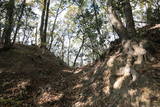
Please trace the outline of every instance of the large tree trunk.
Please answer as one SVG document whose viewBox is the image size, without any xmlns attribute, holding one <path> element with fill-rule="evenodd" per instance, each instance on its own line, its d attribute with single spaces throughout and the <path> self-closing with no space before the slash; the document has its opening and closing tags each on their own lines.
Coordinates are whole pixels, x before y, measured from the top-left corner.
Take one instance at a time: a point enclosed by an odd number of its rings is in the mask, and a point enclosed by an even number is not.
<svg viewBox="0 0 160 107">
<path fill-rule="evenodd" d="M 117 74 L 116 74 L 118 77 L 116 81 L 112 85 L 114 89 L 121 89 L 122 86 L 123 88 L 125 81 L 126 83 L 130 76 L 132 79 L 128 84 L 132 83 L 133 82 L 137 80 L 138 75 L 136 72 L 137 65 L 138 66 L 143 66 L 143 62 L 144 62 L 143 58 L 145 57 L 147 52 L 146 51 L 143 46 L 147 42 L 143 40 L 137 42 L 133 40 L 133 37 L 136 36 L 136 32 L 133 18 L 131 5 L 129 0 L 125 0 L 125 5 L 123 5 L 126 27 L 124 25 L 121 20 L 116 13 L 116 12 L 113 5 L 113 0 L 108 0 L 108 8 L 109 18 L 114 28 L 114 29 L 122 41 L 120 42 L 123 44 L 119 44 L 119 51 L 117 48 L 117 52 L 114 53 L 112 57 L 111 55 L 109 59 L 107 62 L 108 67 L 110 67 L 113 74 L 114 76 L 114 72 L 117 71 Z M 119 66 L 120 63 L 116 63 L 116 59 L 121 58 L 119 57 L 123 58 L 123 64 L 126 66 L 120 67 Z M 115 45 L 111 46 L 114 47 L 115 47 Z M 123 57 L 124 56 L 126 57 Z"/>
<path fill-rule="evenodd" d="M 3 35 L 5 42 L 4 43 L 4 47 L 2 48 L 7 49 L 9 49 L 11 46 L 11 40 L 10 39 L 13 27 L 14 14 L 15 0 L 10 0 L 7 5 L 7 11 L 5 21 L 5 26 L 4 30 Z"/>
<path fill-rule="evenodd" d="M 27 0 L 23 0 L 22 4 L 21 5 L 21 11 L 17 21 L 17 25 L 16 28 L 13 39 L 12 46 L 14 44 L 16 40 L 17 34 L 21 26 L 21 19 L 23 15 L 25 7 L 26 3 L 25 5 L 26 1 Z"/>
<path fill-rule="evenodd" d="M 124 39 L 128 38 L 128 35 L 127 30 L 124 26 L 121 20 L 118 16 L 114 8 L 113 7 L 113 0 L 108 0 L 108 7 L 107 8 L 109 9 L 107 9 L 109 16 L 109 18 L 114 29 L 118 35 L 120 39 Z"/>
</svg>

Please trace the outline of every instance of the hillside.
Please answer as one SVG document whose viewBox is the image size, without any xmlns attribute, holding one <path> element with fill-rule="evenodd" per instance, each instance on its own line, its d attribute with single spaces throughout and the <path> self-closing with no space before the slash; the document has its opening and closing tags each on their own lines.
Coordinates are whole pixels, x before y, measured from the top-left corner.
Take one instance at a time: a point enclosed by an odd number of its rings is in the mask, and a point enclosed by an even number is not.
<svg viewBox="0 0 160 107">
<path fill-rule="evenodd" d="M 35 46 L 16 45 L 14 48 L 8 51 L 4 52 L 0 52 L 0 105 L 3 106 L 26 106 L 34 106 L 45 102 L 45 100 L 57 101 L 60 96 L 61 98 L 64 93 L 62 91 L 68 87 L 65 81 L 67 77 L 71 75 L 70 68 L 66 66 L 64 62 L 59 59 L 49 52 L 46 53 L 42 55 L 41 53 L 42 53 L 41 49 Z M 42 97 L 46 97 L 44 99 L 40 98 Z M 52 91 L 48 93 L 46 93 L 48 91 Z M 50 95 L 49 93 L 54 93 Z"/>
<path fill-rule="evenodd" d="M 18 44 L 8 51 L 1 51 L 0 54 L 0 106 L 5 107 L 20 106 L 29 107 L 27 106 L 38 107 L 40 106 L 45 107 L 159 107 L 160 103 L 160 47 L 158 35 L 155 40 L 154 32 L 160 32 L 154 29 L 150 31 L 146 31 L 142 36 L 147 36 L 146 40 L 148 41 L 147 45 L 144 45 L 147 52 L 146 56 L 142 56 L 145 58 L 145 62 L 137 65 L 133 63 L 134 70 L 136 71 L 132 71 L 130 75 L 126 74 L 121 74 L 120 69 L 124 69 L 124 67 L 127 62 L 127 58 L 125 53 L 118 53 L 120 48 L 123 47 L 118 41 L 111 42 L 111 47 L 106 53 L 104 61 L 98 61 L 79 68 L 73 69 L 70 68 L 62 61 L 52 53 L 47 51 L 44 55 L 40 48 L 36 46 L 27 46 Z M 112 58 L 116 58 L 110 64 Z M 134 63 L 135 61 L 137 57 L 135 57 Z"/>
<path fill-rule="evenodd" d="M 0 0 L 0 107 L 160 107 L 160 0 Z"/>
<path fill-rule="evenodd" d="M 99 61 L 89 65 L 83 67 L 76 70 L 80 81 L 78 83 L 74 88 L 74 92 L 77 97 L 73 105 L 75 107 L 160 107 L 160 56 L 159 31 L 159 27 L 151 27 L 146 28 L 141 28 L 145 32 L 140 31 L 142 37 L 137 37 L 132 41 L 130 43 L 131 47 L 135 50 L 129 53 L 129 51 L 125 51 L 125 47 L 118 41 L 111 42 L 111 47 L 107 53 L 103 62 Z M 140 61 L 138 59 L 139 56 L 133 56 L 132 60 L 128 56 L 133 53 L 140 53 L 144 51 L 140 46 L 141 41 L 147 41 L 143 46 L 146 51 L 145 56 L 143 53 L 143 59 L 141 63 L 136 63 Z M 131 62 L 132 66 L 128 67 L 128 62 Z M 130 70 L 130 73 L 125 69 Z M 137 49 L 137 44 L 139 44 Z M 145 40 L 143 39 L 145 36 Z M 136 40 L 136 44 L 134 43 Z M 121 51 L 121 47 L 123 51 Z"/>
</svg>

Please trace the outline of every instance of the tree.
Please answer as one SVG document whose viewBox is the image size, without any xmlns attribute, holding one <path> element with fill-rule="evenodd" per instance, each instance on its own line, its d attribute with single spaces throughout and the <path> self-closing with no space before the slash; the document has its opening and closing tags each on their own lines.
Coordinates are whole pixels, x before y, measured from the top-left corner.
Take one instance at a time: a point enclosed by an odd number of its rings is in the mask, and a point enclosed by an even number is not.
<svg viewBox="0 0 160 107">
<path fill-rule="evenodd" d="M 107 9 L 109 16 L 110 21 L 111 19 L 111 24 L 112 24 L 114 29 L 118 35 L 120 39 L 124 39 L 128 38 L 128 34 L 126 29 L 121 20 L 118 16 L 116 12 L 114 7 L 113 6 L 113 0 L 108 0 L 107 4 L 108 2 L 108 7 L 107 8 L 109 9 Z"/>
<path fill-rule="evenodd" d="M 49 50 L 51 50 L 53 42 L 54 38 L 53 40 L 53 35 L 55 28 L 57 20 L 61 6 L 62 6 L 63 0 L 61 0 L 58 8 L 56 11 L 56 13 L 54 21 L 50 35 L 51 36 L 51 40 L 49 46 Z"/>
<path fill-rule="evenodd" d="M 77 54 L 75 58 L 73 63 L 73 67 L 77 66 L 76 65 L 77 60 L 84 45 L 85 39 L 85 37 L 83 35 L 81 46 L 80 46 Z"/>
<path fill-rule="evenodd" d="M 3 47 L 5 50 L 10 48 L 11 46 L 11 40 L 10 39 L 13 28 L 14 13 L 15 1 L 16 0 L 9 0 L 9 1 L 6 7 L 7 11 L 5 19 L 5 27 L 3 32 L 4 42 L 5 40 L 4 45 L 4 47 Z"/>
<path fill-rule="evenodd" d="M 41 48 L 45 49 L 46 47 L 46 43 L 47 29 L 48 20 L 49 12 L 50 0 L 44 0 L 43 4 L 43 8 L 41 18 L 40 32 L 41 42 Z"/>
<path fill-rule="evenodd" d="M 136 31 L 134 21 L 132 12 L 132 8 L 130 4 L 130 0 L 124 0 L 124 5 L 123 3 L 124 7 L 124 14 L 126 22 L 126 26 L 127 30 L 128 33 L 131 38 L 135 36 L 136 36 Z"/>
<path fill-rule="evenodd" d="M 26 1 L 27 0 L 23 0 L 23 1 L 20 8 L 20 13 L 17 19 L 18 19 L 16 29 L 14 33 L 14 35 L 12 45 L 14 44 L 17 36 L 17 34 L 20 28 L 22 23 L 21 22 L 21 21 L 24 11 L 26 4 L 25 5 Z"/>
</svg>

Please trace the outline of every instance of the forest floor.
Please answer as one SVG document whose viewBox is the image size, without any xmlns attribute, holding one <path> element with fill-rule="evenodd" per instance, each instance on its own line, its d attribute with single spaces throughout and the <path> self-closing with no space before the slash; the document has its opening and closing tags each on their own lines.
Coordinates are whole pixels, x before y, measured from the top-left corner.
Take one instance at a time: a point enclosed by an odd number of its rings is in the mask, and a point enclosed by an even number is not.
<svg viewBox="0 0 160 107">
<path fill-rule="evenodd" d="M 160 107 L 160 64 L 154 64 L 153 68 L 147 71 L 139 71 L 140 75 L 138 81 L 131 85 L 124 88 L 119 91 L 119 97 L 114 97 L 115 90 L 112 91 L 108 97 L 108 90 L 107 86 L 106 81 L 109 75 L 105 69 L 105 62 L 98 62 L 73 70 L 65 65 L 62 61 L 49 52 L 43 55 L 41 51 L 38 47 L 34 46 L 30 46 L 16 45 L 14 48 L 6 52 L 1 52 L 0 55 L 0 107 L 11 107 L 28 106 L 61 107 L 86 107 L 90 106 L 95 107 L 153 107 Z"/>
<path fill-rule="evenodd" d="M 143 71 L 137 71 L 140 75 L 137 81 L 130 85 L 119 90 L 110 90 L 108 87 L 109 75 L 110 75 L 106 69 L 106 61 L 102 62 L 97 62 L 93 64 L 90 64 L 80 68 L 72 69 L 68 67 L 58 58 L 49 52 L 42 54 L 42 50 L 35 46 L 31 46 L 15 45 L 13 49 L 5 52 L 0 52 L 0 107 L 54 107 L 160 107 L 160 62 L 159 60 L 160 54 L 156 53 L 157 61 L 155 64 L 151 64 L 153 68 Z"/>
</svg>

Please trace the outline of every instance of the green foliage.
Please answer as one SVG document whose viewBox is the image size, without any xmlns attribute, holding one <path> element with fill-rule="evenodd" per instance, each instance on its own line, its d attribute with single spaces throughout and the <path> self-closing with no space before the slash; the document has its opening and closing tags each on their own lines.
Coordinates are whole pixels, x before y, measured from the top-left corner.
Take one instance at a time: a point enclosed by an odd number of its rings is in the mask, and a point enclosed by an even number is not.
<svg viewBox="0 0 160 107">
<path fill-rule="evenodd" d="M 147 13 L 147 23 L 150 24 L 155 24 L 160 23 L 160 8 L 158 8 L 154 9 L 149 7 L 147 10 L 146 15 Z"/>
<path fill-rule="evenodd" d="M 106 50 L 108 44 L 110 40 L 109 37 L 114 41 L 114 34 L 112 26 L 108 17 L 108 14 L 106 10 L 108 0 L 51 0 L 48 23 L 47 35 L 47 47 L 50 42 L 53 36 L 53 47 L 52 51 L 54 51 L 57 55 L 61 56 L 62 48 L 63 43 L 64 45 L 64 54 L 67 54 L 67 49 L 69 48 L 68 43 L 68 38 L 71 42 L 69 52 L 70 50 L 71 55 L 75 56 L 77 54 L 79 45 L 82 43 L 82 37 L 85 37 L 85 42 L 83 47 L 83 51 L 84 55 L 82 56 L 90 57 L 94 59 L 93 57 L 100 57 Z M 16 27 L 19 23 L 21 26 L 18 32 L 18 36 L 20 39 L 26 36 L 25 38 L 34 39 L 39 36 L 40 14 L 43 8 L 43 0 L 27 0 L 25 6 L 24 13 L 20 21 L 16 21 L 20 15 L 21 8 L 23 0 L 16 0 L 16 3 L 14 11 L 15 16 L 14 17 L 14 24 L 12 34 L 13 36 Z M 146 23 L 151 24 L 155 24 L 160 23 L 160 0 L 129 0 L 132 7 L 132 10 L 135 22 L 136 28 L 144 26 Z M 123 24 L 125 25 L 124 14 L 123 9 L 125 4 L 124 1 L 126 0 L 113 0 L 113 6 L 116 11 L 115 11 L 120 19 L 122 19 Z M 5 21 L 6 9 L 8 1 L 6 0 L 0 0 L 0 13 L 1 35 L 5 26 Z M 37 28 L 37 32 L 35 32 Z M 34 37 L 31 36 L 34 35 Z"/>
</svg>

